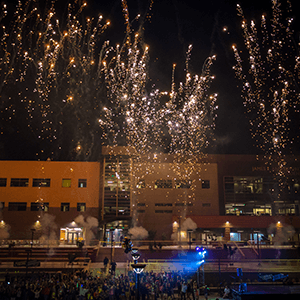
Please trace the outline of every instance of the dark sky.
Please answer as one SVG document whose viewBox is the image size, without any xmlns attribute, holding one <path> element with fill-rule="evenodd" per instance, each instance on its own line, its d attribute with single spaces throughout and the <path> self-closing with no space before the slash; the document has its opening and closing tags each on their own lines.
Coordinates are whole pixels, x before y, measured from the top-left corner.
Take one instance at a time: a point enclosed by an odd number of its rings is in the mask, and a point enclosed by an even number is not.
<svg viewBox="0 0 300 300">
<path fill-rule="evenodd" d="M 218 93 L 218 102 L 219 108 L 216 126 L 217 147 L 213 151 L 220 153 L 253 153 L 257 152 L 250 135 L 248 121 L 244 113 L 243 103 L 232 68 L 234 61 L 231 49 L 232 42 L 241 46 L 243 42 L 240 33 L 241 18 L 237 16 L 236 6 L 237 2 L 241 5 L 247 18 L 259 21 L 262 13 L 267 13 L 270 17 L 271 7 L 271 0 L 257 1 L 244 0 L 240 1 L 232 0 L 212 0 L 208 1 L 194 0 L 160 0 L 153 3 L 151 21 L 145 24 L 145 41 L 150 47 L 151 62 L 150 67 L 150 75 L 161 89 L 169 89 L 171 82 L 172 63 L 177 63 L 176 81 L 182 80 L 186 50 L 189 44 L 193 44 L 193 48 L 190 66 L 195 73 L 200 73 L 204 61 L 210 54 L 217 54 L 217 60 L 213 67 L 213 72 L 216 78 L 212 86 L 212 91 Z M 119 0 L 109 2 L 105 9 L 105 13 L 112 21 L 112 29 L 120 24 L 114 23 L 114 16 L 118 15 L 118 21 L 122 20 L 120 4 Z M 131 18 L 144 11 L 147 1 L 129 0 L 128 4 Z M 224 34 L 222 30 L 223 26 L 228 26 L 229 34 Z M 296 10 L 296 1 L 291 1 Z M 98 7 L 101 10 L 101 2 Z"/>
<path fill-rule="evenodd" d="M 243 8 L 247 19 L 253 19 L 258 21 L 262 13 L 270 15 L 271 5 L 271 0 L 256 1 L 243 0 L 239 1 L 231 0 L 154 0 L 152 7 L 150 21 L 145 22 L 144 31 L 145 42 L 150 46 L 150 77 L 157 87 L 163 90 L 170 89 L 172 66 L 175 62 L 177 66 L 175 78 L 177 82 L 183 79 L 185 55 L 188 45 L 192 44 L 193 48 L 190 65 L 192 73 L 201 73 L 203 63 L 209 55 L 216 54 L 217 58 L 212 70 L 216 78 L 211 88 L 212 93 L 218 93 L 218 117 L 216 121 L 216 146 L 212 151 L 216 153 L 247 154 L 256 152 L 250 135 L 248 123 L 244 111 L 243 103 L 232 68 L 234 61 L 231 49 L 232 42 L 241 46 L 243 42 L 240 32 L 240 19 L 237 15 L 236 8 L 238 2 Z M 93 15 L 103 14 L 104 18 L 111 20 L 111 25 L 106 34 L 110 40 L 120 43 L 124 36 L 125 27 L 122 12 L 121 0 L 88 0 L 87 13 Z M 17 134 L 11 147 L 5 146 L 6 141 L 0 140 L 0 159 L 19 159 L 27 159 L 21 155 L 24 151 L 18 152 L 12 157 L 10 149 L 25 149 L 34 152 L 34 146 L 24 138 L 19 140 Z M 148 0 L 127 0 L 131 20 L 139 13 L 144 14 L 148 6 Z M 223 26 L 227 26 L 230 34 L 225 34 L 222 30 Z M 297 11 L 297 0 L 293 0 L 294 11 Z"/>
</svg>

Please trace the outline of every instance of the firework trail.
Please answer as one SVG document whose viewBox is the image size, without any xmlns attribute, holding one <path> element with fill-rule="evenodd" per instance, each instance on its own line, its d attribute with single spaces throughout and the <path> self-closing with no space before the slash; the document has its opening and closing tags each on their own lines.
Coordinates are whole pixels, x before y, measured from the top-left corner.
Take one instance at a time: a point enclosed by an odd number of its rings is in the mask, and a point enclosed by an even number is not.
<svg viewBox="0 0 300 300">
<path fill-rule="evenodd" d="M 292 26 L 293 18 L 289 16 L 291 13 L 291 6 L 289 1 L 287 1 L 287 12 L 282 12 L 280 1 L 272 0 L 272 15 L 269 25 L 266 15 L 262 15 L 260 27 L 252 20 L 249 24 L 245 17 L 241 6 L 237 5 L 238 15 L 243 19 L 241 24 L 246 50 L 246 55 L 242 55 L 235 45 L 232 46 L 236 61 L 234 68 L 237 77 L 242 83 L 242 95 L 244 99 L 244 105 L 248 114 L 251 127 L 251 133 L 256 144 L 262 151 L 267 164 L 276 166 L 275 175 L 281 188 L 282 188 L 290 171 L 287 165 L 286 155 L 290 153 L 292 144 L 296 141 L 295 131 L 290 129 L 299 125 L 299 58 L 297 46 L 294 42 Z"/>
</svg>

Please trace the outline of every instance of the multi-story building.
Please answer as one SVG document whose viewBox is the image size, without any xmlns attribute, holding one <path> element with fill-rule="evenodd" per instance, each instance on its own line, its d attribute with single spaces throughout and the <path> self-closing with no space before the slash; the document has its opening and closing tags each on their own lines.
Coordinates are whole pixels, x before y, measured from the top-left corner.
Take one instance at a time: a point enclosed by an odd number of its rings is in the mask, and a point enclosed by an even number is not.
<svg viewBox="0 0 300 300">
<path fill-rule="evenodd" d="M 291 164 L 290 178 L 279 192 L 274 177 L 266 165 L 254 156 L 248 155 L 208 155 L 195 163 L 187 162 L 175 163 L 173 155 L 161 154 L 154 154 L 144 157 L 137 156 L 134 149 L 120 147 L 103 147 L 101 162 L 6 161 L 0 161 L 0 188 L 1 216 L 0 231 L 9 233 L 11 239 L 30 239 L 33 235 L 37 238 L 43 235 L 59 238 L 63 242 L 75 242 L 81 239 L 91 239 L 91 231 L 97 239 L 110 239 L 113 233 L 115 241 L 125 235 L 131 227 L 141 226 L 147 230 L 151 236 L 168 239 L 172 238 L 187 239 L 187 230 L 193 229 L 192 237 L 201 240 L 220 239 L 246 240 L 259 238 L 263 235 L 270 235 L 280 232 L 286 237 L 290 235 L 295 241 L 299 240 L 300 227 L 299 206 L 299 190 L 300 170 L 298 160 L 294 158 Z M 187 218 L 193 227 L 185 226 Z"/>
<path fill-rule="evenodd" d="M 98 219 L 99 203 L 99 181 L 100 167 L 99 163 L 89 162 L 64 162 L 42 161 L 0 161 L 0 194 L 1 210 L 0 215 L 2 219 L 2 231 L 8 230 L 11 239 L 27 239 L 32 238 L 32 234 L 36 237 L 45 234 L 64 241 L 73 241 L 83 238 L 83 227 L 71 222 L 79 215 L 90 216 Z M 37 229 L 33 234 L 31 229 Z M 53 218 L 47 218 L 50 214 Z M 47 233 L 43 227 L 47 227 Z"/>
</svg>

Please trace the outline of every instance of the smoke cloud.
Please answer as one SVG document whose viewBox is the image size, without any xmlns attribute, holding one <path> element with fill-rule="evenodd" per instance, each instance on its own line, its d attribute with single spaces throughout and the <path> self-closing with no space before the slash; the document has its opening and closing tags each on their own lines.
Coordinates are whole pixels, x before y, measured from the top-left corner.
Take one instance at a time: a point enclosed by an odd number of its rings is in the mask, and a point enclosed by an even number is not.
<svg viewBox="0 0 300 300">
<path fill-rule="evenodd" d="M 10 227 L 9 225 L 4 225 L 6 226 L 0 226 L 0 240 L 1 240 L 9 238 L 10 235 L 8 231 L 9 231 Z"/>
<path fill-rule="evenodd" d="M 275 224 L 271 224 L 268 228 L 267 230 L 269 235 L 273 234 L 274 236 L 274 240 L 273 238 L 274 244 L 275 245 L 281 245 L 289 241 L 290 238 L 294 235 L 295 231 L 295 230 L 292 226 L 288 225 L 283 225 L 280 227 L 279 227 Z"/>
<path fill-rule="evenodd" d="M 10 225 L 6 224 L 2 219 L 2 210 L 3 206 L 1 202 L 0 204 L 0 222 L 1 220 L 0 227 L 0 240 L 6 239 L 9 238 L 10 234 L 9 235 Z"/>
<path fill-rule="evenodd" d="M 190 218 L 187 218 L 182 224 L 181 229 L 182 231 L 187 230 L 195 230 L 197 228 L 197 224 Z"/>
<path fill-rule="evenodd" d="M 146 239 L 148 236 L 149 235 L 147 230 L 141 226 L 140 227 L 136 226 L 134 227 L 129 229 L 129 234 L 131 235 L 132 239 Z"/>
<path fill-rule="evenodd" d="M 80 216 L 76 217 L 74 221 L 80 226 L 82 226 L 85 230 L 85 243 L 86 245 L 90 245 L 91 240 L 95 237 L 93 230 L 94 228 L 98 227 L 99 221 L 94 217 L 89 216 L 85 219 L 83 215 L 78 215 Z"/>
<path fill-rule="evenodd" d="M 55 222 L 55 216 L 47 213 L 42 213 L 40 219 L 40 228 L 42 232 L 42 234 L 40 238 L 39 239 L 40 243 L 46 245 L 51 246 L 55 246 L 57 243 L 57 230 L 58 226 Z M 53 248 L 50 252 L 49 250 L 49 255 L 53 255 L 54 253 Z"/>
</svg>

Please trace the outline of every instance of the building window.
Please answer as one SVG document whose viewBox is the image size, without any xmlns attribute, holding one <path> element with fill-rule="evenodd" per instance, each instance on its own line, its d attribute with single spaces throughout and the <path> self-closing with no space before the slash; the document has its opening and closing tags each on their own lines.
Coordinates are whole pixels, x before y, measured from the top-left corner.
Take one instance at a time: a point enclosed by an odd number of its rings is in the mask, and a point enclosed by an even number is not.
<svg viewBox="0 0 300 300">
<path fill-rule="evenodd" d="M 212 205 L 209 203 L 204 203 L 203 202 L 202 207 L 210 207 Z"/>
<path fill-rule="evenodd" d="M 144 203 L 137 203 L 137 206 L 140 207 L 147 205 Z"/>
<path fill-rule="evenodd" d="M 13 187 L 27 187 L 29 184 L 29 179 L 27 178 L 11 178 L 11 181 L 10 186 Z"/>
<path fill-rule="evenodd" d="M 175 206 L 193 206 L 193 203 L 192 202 L 189 202 L 185 203 L 175 203 Z"/>
<path fill-rule="evenodd" d="M 172 213 L 172 210 L 155 210 L 155 213 Z"/>
<path fill-rule="evenodd" d="M 87 186 L 87 179 L 79 179 L 78 182 L 78 188 L 86 188 Z"/>
<path fill-rule="evenodd" d="M 172 203 L 155 203 L 155 206 L 172 206 Z"/>
<path fill-rule="evenodd" d="M 4 202 L 0 202 L 0 211 L 4 209 L 5 203 Z"/>
<path fill-rule="evenodd" d="M 239 194 L 263 194 L 264 190 L 268 190 L 268 185 L 272 182 L 270 182 L 266 179 L 264 180 L 263 178 L 259 177 L 225 177 L 224 180 L 225 181 L 224 185 L 225 193 L 228 194 L 232 193 Z"/>
<path fill-rule="evenodd" d="M 86 203 L 77 203 L 77 211 L 81 212 L 85 212 L 86 210 Z"/>
<path fill-rule="evenodd" d="M 32 202 L 31 205 L 31 211 L 43 211 L 47 212 L 49 209 L 49 203 L 41 202 Z"/>
<path fill-rule="evenodd" d="M 68 212 L 70 209 L 70 203 L 61 203 L 61 211 L 66 212 Z"/>
<path fill-rule="evenodd" d="M 0 178 L 0 187 L 6 187 L 7 181 L 7 179 L 5 178 Z"/>
<path fill-rule="evenodd" d="M 45 179 L 35 178 L 33 180 L 32 186 L 35 187 L 50 187 L 50 180 L 49 178 Z"/>
<path fill-rule="evenodd" d="M 67 188 L 71 187 L 71 179 L 62 179 L 62 187 L 67 187 Z"/>
<path fill-rule="evenodd" d="M 137 213 L 145 213 L 145 210 L 137 210 Z"/>
<path fill-rule="evenodd" d="M 143 178 L 141 181 L 140 179 L 137 183 L 136 188 L 140 189 L 141 188 L 145 188 L 146 184 L 145 186 L 145 181 Z"/>
<path fill-rule="evenodd" d="M 202 189 L 210 189 L 210 180 L 202 180 Z"/>
<path fill-rule="evenodd" d="M 191 187 L 191 181 L 187 180 L 176 180 L 175 183 L 175 188 L 178 189 L 190 189 Z"/>
<path fill-rule="evenodd" d="M 40 210 L 46 212 L 50 211 L 49 210 L 49 202 L 43 202 L 41 203 L 40 204 Z"/>
<path fill-rule="evenodd" d="M 9 202 L 8 209 L 10 211 L 26 211 L 27 207 L 27 203 L 25 202 Z"/>
<path fill-rule="evenodd" d="M 158 188 L 166 188 L 171 189 L 172 187 L 172 180 L 156 180 L 155 182 L 155 186 L 153 186 L 157 189 Z"/>
</svg>

